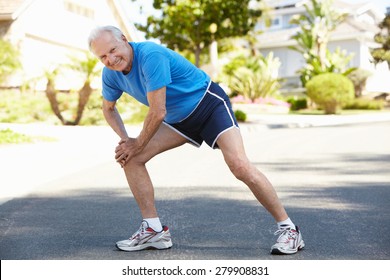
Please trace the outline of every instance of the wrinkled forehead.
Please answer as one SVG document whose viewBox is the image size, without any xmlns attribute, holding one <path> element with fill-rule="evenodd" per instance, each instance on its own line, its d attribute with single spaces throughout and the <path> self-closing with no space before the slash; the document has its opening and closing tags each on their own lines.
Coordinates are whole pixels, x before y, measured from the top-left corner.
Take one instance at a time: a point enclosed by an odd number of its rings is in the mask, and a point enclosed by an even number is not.
<svg viewBox="0 0 390 280">
<path fill-rule="evenodd" d="M 103 31 L 91 42 L 91 49 L 96 56 L 100 57 L 110 52 L 110 50 L 120 43 L 120 42 L 111 32 Z"/>
</svg>

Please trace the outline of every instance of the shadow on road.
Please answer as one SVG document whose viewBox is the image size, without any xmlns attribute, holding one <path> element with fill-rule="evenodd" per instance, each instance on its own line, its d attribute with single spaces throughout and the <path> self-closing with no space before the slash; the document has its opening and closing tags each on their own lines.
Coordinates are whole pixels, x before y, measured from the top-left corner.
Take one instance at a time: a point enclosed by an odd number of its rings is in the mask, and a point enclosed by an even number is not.
<svg viewBox="0 0 390 280">
<path fill-rule="evenodd" d="M 160 216 L 172 231 L 174 246 L 171 250 L 157 251 L 147 251 L 132 253 L 118 251 L 114 246 L 115 241 L 127 238 L 138 228 L 140 215 L 134 200 L 130 195 L 127 187 L 118 187 L 118 190 L 86 189 L 77 189 L 61 193 L 36 195 L 12 200 L 0 206 L 0 256 L 1 260 L 12 259 L 116 259 L 217 259 L 390 259 L 390 238 L 388 232 L 390 220 L 390 208 L 389 204 L 390 188 L 386 183 L 362 183 L 333 186 L 329 188 L 323 187 L 294 190 L 290 189 L 284 195 L 284 199 L 297 202 L 288 206 L 288 212 L 302 228 L 307 248 L 295 256 L 272 256 L 267 252 L 276 238 L 272 235 L 275 228 L 273 221 L 269 214 L 253 200 L 252 196 L 246 188 L 233 187 L 225 188 L 220 187 L 156 188 L 156 198 Z M 320 202 L 335 199 L 340 207 L 328 208 Z"/>
</svg>

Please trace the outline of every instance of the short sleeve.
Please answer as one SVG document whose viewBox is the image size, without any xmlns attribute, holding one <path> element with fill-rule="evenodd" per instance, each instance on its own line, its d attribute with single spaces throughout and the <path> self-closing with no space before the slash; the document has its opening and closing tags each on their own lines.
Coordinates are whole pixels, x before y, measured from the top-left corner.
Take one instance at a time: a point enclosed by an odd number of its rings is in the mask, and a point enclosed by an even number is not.
<svg viewBox="0 0 390 280">
<path fill-rule="evenodd" d="M 163 53 L 159 52 L 152 52 L 147 56 L 146 56 L 144 60 L 142 65 L 142 69 L 145 79 L 147 92 L 153 91 L 168 85 L 172 82 L 171 77 L 170 64 L 169 57 Z"/>
<path fill-rule="evenodd" d="M 106 71 L 108 69 L 104 68 L 103 70 L 102 79 L 102 94 L 105 99 L 112 102 L 118 100 L 121 96 L 124 92 L 118 88 L 110 75 L 110 72 Z"/>
</svg>

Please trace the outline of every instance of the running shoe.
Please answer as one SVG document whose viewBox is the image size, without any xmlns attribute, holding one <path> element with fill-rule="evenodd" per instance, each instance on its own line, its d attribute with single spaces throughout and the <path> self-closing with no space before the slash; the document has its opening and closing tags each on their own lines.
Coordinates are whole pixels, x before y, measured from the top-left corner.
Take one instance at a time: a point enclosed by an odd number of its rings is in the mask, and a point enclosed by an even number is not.
<svg viewBox="0 0 390 280">
<path fill-rule="evenodd" d="M 296 230 L 289 227 L 282 228 L 276 231 L 274 235 L 279 235 L 279 236 L 276 243 L 271 248 L 271 254 L 293 254 L 298 252 L 296 251 L 303 249 L 305 245 L 303 239 L 302 240 L 302 235 L 297 226 L 296 225 Z"/>
<path fill-rule="evenodd" d="M 150 227 L 146 221 L 142 221 L 141 225 L 138 231 L 133 234 L 129 239 L 120 241 L 116 243 L 117 248 L 124 251 L 137 251 L 146 249 L 150 248 L 161 249 L 167 249 L 172 247 L 171 235 L 167 226 L 163 226 L 162 232 L 156 232 Z"/>
</svg>

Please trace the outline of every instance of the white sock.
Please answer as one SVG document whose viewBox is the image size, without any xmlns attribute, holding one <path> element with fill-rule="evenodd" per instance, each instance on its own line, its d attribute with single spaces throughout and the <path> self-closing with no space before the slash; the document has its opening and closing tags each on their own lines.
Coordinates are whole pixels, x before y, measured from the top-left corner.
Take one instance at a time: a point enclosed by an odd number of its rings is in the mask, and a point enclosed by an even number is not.
<svg viewBox="0 0 390 280">
<path fill-rule="evenodd" d="M 288 218 L 285 220 L 277 223 L 279 229 L 287 227 L 291 227 L 292 229 L 296 229 L 295 225 L 294 224 L 291 220 L 292 219 Z"/>
<path fill-rule="evenodd" d="M 156 218 L 152 218 L 142 219 L 147 222 L 150 228 L 151 227 L 154 231 L 158 232 L 161 232 L 162 230 L 162 225 L 159 218 L 157 216 Z"/>
</svg>

